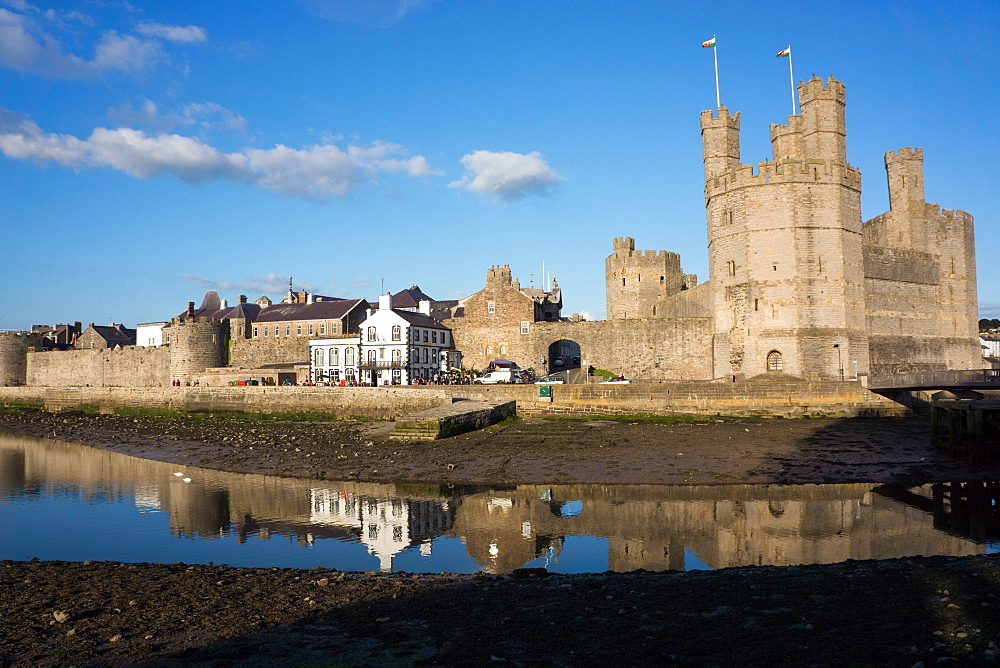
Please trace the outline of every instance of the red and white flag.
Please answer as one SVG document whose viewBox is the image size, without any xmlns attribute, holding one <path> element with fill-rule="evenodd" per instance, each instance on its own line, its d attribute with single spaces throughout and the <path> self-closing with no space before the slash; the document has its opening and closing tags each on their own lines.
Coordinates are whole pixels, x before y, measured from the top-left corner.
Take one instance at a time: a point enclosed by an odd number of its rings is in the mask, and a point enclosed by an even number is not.
<svg viewBox="0 0 1000 668">
<path fill-rule="evenodd" d="M 715 47 L 716 43 L 716 38 L 714 35 L 711 39 L 706 41 L 702 43 L 702 47 L 705 47 L 710 48 Z"/>
<path fill-rule="evenodd" d="M 791 51 L 790 46 L 780 52 L 775 56 L 779 58 L 784 57 L 790 57 L 790 55 Z"/>
</svg>

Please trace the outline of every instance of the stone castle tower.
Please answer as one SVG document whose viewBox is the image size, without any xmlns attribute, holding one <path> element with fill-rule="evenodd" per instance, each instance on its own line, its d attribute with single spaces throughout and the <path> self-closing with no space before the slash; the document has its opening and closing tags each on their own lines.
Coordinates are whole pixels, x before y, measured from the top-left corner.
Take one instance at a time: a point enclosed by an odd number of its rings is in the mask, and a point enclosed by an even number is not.
<svg viewBox="0 0 1000 668">
<path fill-rule="evenodd" d="M 636 251 L 633 237 L 618 237 L 613 240 L 613 252 L 605 260 L 607 320 L 662 317 L 666 314 L 664 303 L 666 299 L 697 284 L 697 276 L 683 274 L 680 257 L 677 253 L 662 251 Z"/>
<path fill-rule="evenodd" d="M 891 210 L 864 223 L 864 241 L 867 311 L 873 373 L 979 368 L 982 364 L 978 335 L 978 307 L 973 217 L 964 211 L 945 209 L 925 201 L 922 148 L 906 148 L 885 153 Z"/>
<path fill-rule="evenodd" d="M 709 263 L 714 305 L 714 377 L 753 376 L 773 370 L 807 378 L 841 378 L 847 364 L 857 362 L 858 373 L 869 373 L 869 350 L 865 310 L 863 245 L 860 201 L 861 173 L 847 163 L 845 135 L 845 86 L 832 77 L 826 82 L 816 77 L 798 86 L 801 114 L 789 116 L 787 125 L 770 125 L 773 159 L 754 166 L 740 163 L 739 114 L 731 115 L 725 107 L 701 114 L 709 249 Z"/>
<path fill-rule="evenodd" d="M 226 366 L 229 335 L 229 328 L 227 322 L 221 320 L 201 317 L 191 317 L 183 319 L 176 318 L 171 321 L 170 329 L 171 333 L 169 371 L 171 381 L 179 381 L 183 384 L 189 382 L 194 374 L 203 372 L 207 368 Z"/>
<path fill-rule="evenodd" d="M 26 384 L 27 374 L 27 351 L 36 348 L 40 349 L 43 344 L 43 337 L 39 334 L 23 332 L 12 331 L 8 332 L 0 332 L 0 386 L 20 386 Z"/>
</svg>

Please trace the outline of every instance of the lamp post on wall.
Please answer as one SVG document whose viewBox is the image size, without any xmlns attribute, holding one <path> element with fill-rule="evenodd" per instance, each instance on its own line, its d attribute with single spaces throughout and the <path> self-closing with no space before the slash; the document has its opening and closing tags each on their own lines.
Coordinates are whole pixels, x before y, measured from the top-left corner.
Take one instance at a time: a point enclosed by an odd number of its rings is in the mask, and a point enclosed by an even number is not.
<svg viewBox="0 0 1000 668">
<path fill-rule="evenodd" d="M 844 379 L 844 371 L 842 357 L 842 348 L 840 343 L 833 345 L 833 347 L 837 349 L 838 355 L 838 363 L 840 379 L 842 382 Z"/>
</svg>

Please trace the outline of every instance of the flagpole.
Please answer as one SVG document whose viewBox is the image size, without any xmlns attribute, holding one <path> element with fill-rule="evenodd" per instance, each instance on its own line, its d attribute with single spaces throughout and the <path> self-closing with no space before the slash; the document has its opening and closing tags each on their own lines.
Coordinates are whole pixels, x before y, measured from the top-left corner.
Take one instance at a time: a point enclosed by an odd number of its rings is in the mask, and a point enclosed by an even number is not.
<svg viewBox="0 0 1000 668">
<path fill-rule="evenodd" d="M 721 107 L 721 103 L 719 83 L 718 67 L 717 54 L 717 46 L 713 43 L 713 53 L 715 69 L 715 79 L 717 98 L 717 109 Z M 717 38 L 713 34 L 713 42 Z"/>
<path fill-rule="evenodd" d="M 792 59 L 792 54 L 790 44 L 788 47 L 789 69 L 790 83 L 792 107 L 792 115 L 798 115 L 795 93 Z"/>
</svg>

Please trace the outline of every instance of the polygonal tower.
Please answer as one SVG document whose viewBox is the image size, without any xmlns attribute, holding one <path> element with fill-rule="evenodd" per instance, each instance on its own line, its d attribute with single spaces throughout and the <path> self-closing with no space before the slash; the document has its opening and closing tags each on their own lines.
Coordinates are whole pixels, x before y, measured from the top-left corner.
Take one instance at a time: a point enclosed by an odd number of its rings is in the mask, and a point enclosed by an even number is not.
<svg viewBox="0 0 1000 668">
<path fill-rule="evenodd" d="M 228 324 L 222 320 L 195 317 L 183 318 L 176 318 L 171 321 L 170 328 L 171 335 L 170 346 L 170 379 L 179 381 L 183 384 L 192 380 L 193 374 L 200 373 L 206 369 L 225 366 L 227 362 L 228 342 Z"/>
<path fill-rule="evenodd" d="M 753 165 L 739 163 L 739 114 L 731 116 L 726 108 L 701 113 L 710 271 L 714 303 L 714 377 L 734 376 L 747 377 L 775 370 L 807 378 L 840 378 L 853 374 L 855 361 L 859 373 L 868 373 L 868 343 L 866 334 L 860 198 L 861 173 L 846 162 L 845 91 L 843 84 L 832 77 L 826 83 L 817 77 L 797 86 L 802 114 L 789 116 L 787 125 L 771 125 L 773 160 Z"/>
<path fill-rule="evenodd" d="M 44 338 L 39 334 L 34 334 L 26 332 L 12 331 L 10 332 L 0 332 L 0 386 L 22 386 L 26 384 L 27 376 L 27 353 L 29 348 L 34 347 L 41 348 Z"/>
<path fill-rule="evenodd" d="M 620 237 L 613 240 L 613 253 L 605 259 L 607 320 L 661 317 L 665 314 L 664 300 L 694 285 L 697 279 L 692 275 L 685 275 L 681 267 L 681 260 L 678 254 L 665 251 L 636 251 L 633 237 Z"/>
</svg>

